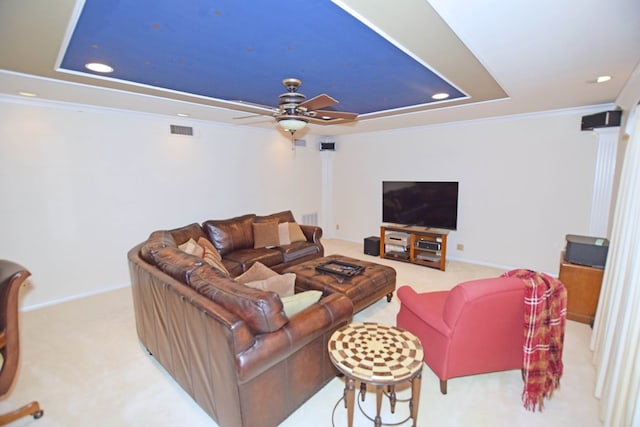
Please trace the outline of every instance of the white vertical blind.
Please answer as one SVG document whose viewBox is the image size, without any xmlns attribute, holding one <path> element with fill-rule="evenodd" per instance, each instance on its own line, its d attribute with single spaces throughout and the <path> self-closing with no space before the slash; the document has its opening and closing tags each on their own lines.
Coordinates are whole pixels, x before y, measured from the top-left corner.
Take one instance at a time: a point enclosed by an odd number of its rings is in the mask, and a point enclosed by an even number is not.
<svg viewBox="0 0 640 427">
<path fill-rule="evenodd" d="M 591 342 L 597 371 L 597 377 L 595 394 L 600 400 L 600 415 L 605 427 L 632 426 L 640 426 L 640 164 L 640 108 L 636 108 L 629 120 L 631 127 L 630 137 L 626 148 L 613 224 L 610 248 Z"/>
</svg>

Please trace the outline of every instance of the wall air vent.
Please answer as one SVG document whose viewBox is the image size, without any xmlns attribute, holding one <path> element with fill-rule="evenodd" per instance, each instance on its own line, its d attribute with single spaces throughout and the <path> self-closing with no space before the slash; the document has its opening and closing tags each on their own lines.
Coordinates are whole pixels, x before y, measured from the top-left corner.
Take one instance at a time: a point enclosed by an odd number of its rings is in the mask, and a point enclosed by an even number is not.
<svg viewBox="0 0 640 427">
<path fill-rule="evenodd" d="M 317 212 L 312 212 L 314 213 L 304 214 L 302 216 L 302 224 L 307 225 L 318 225 L 318 216 Z"/>
<path fill-rule="evenodd" d="M 193 136 L 193 128 L 189 126 L 171 125 L 170 126 L 170 133 L 176 135 L 178 135 Z"/>
</svg>

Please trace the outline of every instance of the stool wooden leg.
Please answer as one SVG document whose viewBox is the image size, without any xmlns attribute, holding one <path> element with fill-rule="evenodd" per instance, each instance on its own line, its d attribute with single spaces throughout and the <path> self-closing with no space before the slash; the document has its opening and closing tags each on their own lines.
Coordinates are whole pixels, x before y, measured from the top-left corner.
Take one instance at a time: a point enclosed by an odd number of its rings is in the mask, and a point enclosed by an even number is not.
<svg viewBox="0 0 640 427">
<path fill-rule="evenodd" d="M 412 385 L 412 395 L 410 403 L 411 416 L 413 420 L 413 427 L 417 427 L 417 420 L 419 403 L 420 399 L 421 381 L 421 372 L 416 375 L 416 377 L 411 381 Z"/>
<path fill-rule="evenodd" d="M 381 427 L 382 423 L 380 414 L 381 410 L 382 397 L 383 393 L 383 386 L 377 385 L 376 388 L 376 416 L 374 422 L 374 426 L 377 427 Z"/>
<path fill-rule="evenodd" d="M 347 409 L 348 427 L 352 427 L 353 425 L 354 406 L 355 394 L 355 381 L 353 378 L 347 377 L 346 382 L 345 390 L 344 395 L 345 393 L 345 401 Z"/>
<path fill-rule="evenodd" d="M 390 410 L 392 414 L 395 413 L 395 408 L 397 400 L 396 394 L 395 391 L 395 385 L 390 385 L 392 386 L 388 386 L 388 390 L 390 403 Z"/>
</svg>

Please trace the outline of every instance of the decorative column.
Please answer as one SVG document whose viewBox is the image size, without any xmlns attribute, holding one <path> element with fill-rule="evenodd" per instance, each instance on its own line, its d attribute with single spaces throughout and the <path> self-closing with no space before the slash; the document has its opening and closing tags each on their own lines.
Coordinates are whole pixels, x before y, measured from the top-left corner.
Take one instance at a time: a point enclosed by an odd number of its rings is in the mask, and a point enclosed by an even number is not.
<svg viewBox="0 0 640 427">
<path fill-rule="evenodd" d="M 335 233 L 333 223 L 333 159 L 334 151 L 321 151 L 320 155 L 322 160 L 321 205 L 321 216 L 322 220 L 323 236 L 329 238 L 334 237 Z"/>
<path fill-rule="evenodd" d="M 611 127 L 609 128 L 598 128 L 593 130 L 598 136 L 598 145 L 592 202 L 591 217 L 590 221 L 589 234 L 595 237 L 607 237 L 609 220 L 611 207 L 617 155 L 617 149 L 619 137 L 619 127 Z"/>
</svg>

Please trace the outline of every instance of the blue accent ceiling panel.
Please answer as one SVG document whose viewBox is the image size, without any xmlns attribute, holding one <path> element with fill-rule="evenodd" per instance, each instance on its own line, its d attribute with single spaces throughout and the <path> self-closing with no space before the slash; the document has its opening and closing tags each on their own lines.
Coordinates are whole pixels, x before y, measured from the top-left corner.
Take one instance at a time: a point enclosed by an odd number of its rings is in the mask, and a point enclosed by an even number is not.
<svg viewBox="0 0 640 427">
<path fill-rule="evenodd" d="M 453 100 L 465 95 L 424 66 L 329 0 L 283 1 L 269 0 L 252 1 L 212 0 L 86 0 L 62 60 L 61 69 L 92 74 L 84 65 L 90 62 L 102 62 L 115 68 L 109 77 L 135 83 L 223 100 L 238 100 L 276 107 L 279 94 L 286 92 L 280 81 L 284 78 L 293 77 L 303 80 L 299 91 L 309 98 L 325 92 L 340 101 L 335 109 L 363 114 L 430 103 L 433 93 L 447 92 Z"/>
</svg>

